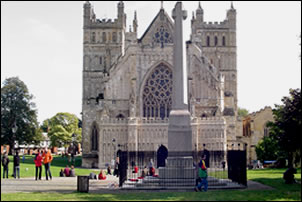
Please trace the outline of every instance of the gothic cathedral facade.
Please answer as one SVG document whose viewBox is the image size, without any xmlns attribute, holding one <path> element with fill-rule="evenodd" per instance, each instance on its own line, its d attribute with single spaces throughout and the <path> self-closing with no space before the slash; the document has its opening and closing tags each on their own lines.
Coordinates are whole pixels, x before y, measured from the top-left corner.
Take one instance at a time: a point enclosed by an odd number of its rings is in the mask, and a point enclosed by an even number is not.
<svg viewBox="0 0 302 202">
<path fill-rule="evenodd" d="M 118 14 L 115 20 L 98 20 L 89 1 L 84 4 L 83 78 L 82 117 L 83 122 L 82 129 L 83 167 L 95 167 L 103 168 L 112 161 L 118 150 L 139 151 L 157 151 L 160 146 L 168 147 L 168 124 L 172 101 L 173 55 L 173 34 L 174 22 L 162 7 L 141 38 L 137 36 L 138 19 L 135 12 L 132 29 L 126 32 L 126 15 L 124 11 L 124 4 L 121 0 L 118 5 Z M 237 64 L 236 31 L 236 10 L 231 6 L 224 21 L 220 22 L 204 22 L 204 9 L 199 5 L 191 20 L 191 38 L 186 42 L 188 98 L 188 107 L 191 114 L 192 136 L 192 144 L 195 151 L 200 151 L 204 149 L 226 151 L 228 146 L 236 145 L 237 137 L 243 132 L 237 129 Z"/>
</svg>

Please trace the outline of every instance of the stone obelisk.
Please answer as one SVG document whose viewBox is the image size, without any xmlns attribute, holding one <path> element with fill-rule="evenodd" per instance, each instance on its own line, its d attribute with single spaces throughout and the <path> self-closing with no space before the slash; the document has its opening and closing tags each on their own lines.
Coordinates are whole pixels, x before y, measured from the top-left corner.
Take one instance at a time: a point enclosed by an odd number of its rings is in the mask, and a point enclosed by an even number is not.
<svg viewBox="0 0 302 202">
<path fill-rule="evenodd" d="M 174 25 L 174 54 L 173 85 L 172 108 L 169 118 L 168 139 L 168 155 L 166 167 L 159 168 L 159 172 L 160 184 L 164 187 L 179 185 L 193 186 L 195 182 L 195 170 L 193 166 L 192 147 L 192 139 L 191 116 L 188 110 L 188 107 L 185 103 L 184 93 L 185 95 L 184 83 L 187 79 L 184 75 L 184 55 L 183 29 L 182 27 L 183 21 L 187 16 L 187 12 L 182 9 L 182 2 L 177 2 L 172 15 L 175 22 Z"/>
<path fill-rule="evenodd" d="M 192 140 L 191 117 L 190 113 L 188 110 L 188 106 L 185 102 L 185 88 L 184 82 L 187 82 L 187 78 L 185 78 L 184 73 L 184 69 L 186 66 L 184 60 L 184 52 L 183 29 L 183 22 L 187 17 L 187 12 L 184 10 L 182 10 L 182 2 L 177 2 L 172 14 L 174 21 L 174 52 L 173 67 L 174 65 L 173 74 L 173 86 L 172 109 L 170 113 L 169 119 L 168 138 L 168 146 L 169 154 L 172 154 L 174 156 L 185 156 L 192 155 Z"/>
</svg>

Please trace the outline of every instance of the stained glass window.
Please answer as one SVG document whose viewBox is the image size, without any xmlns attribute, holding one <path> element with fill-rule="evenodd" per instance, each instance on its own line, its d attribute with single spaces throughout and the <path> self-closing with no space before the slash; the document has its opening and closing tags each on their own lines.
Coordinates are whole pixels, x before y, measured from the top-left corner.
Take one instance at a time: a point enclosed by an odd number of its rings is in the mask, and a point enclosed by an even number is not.
<svg viewBox="0 0 302 202">
<path fill-rule="evenodd" d="M 172 36 L 170 32 L 169 33 L 168 29 L 163 26 L 160 26 L 156 31 L 154 35 L 153 40 L 154 42 L 160 44 L 163 49 L 164 45 L 164 44 L 173 43 Z"/>
<path fill-rule="evenodd" d="M 149 118 L 151 117 L 156 118 L 160 118 L 165 119 L 163 118 L 169 117 L 170 110 L 172 105 L 172 77 L 173 77 L 171 69 L 163 64 L 161 64 L 154 69 L 149 77 L 146 81 L 143 92 L 143 116 Z"/>
</svg>

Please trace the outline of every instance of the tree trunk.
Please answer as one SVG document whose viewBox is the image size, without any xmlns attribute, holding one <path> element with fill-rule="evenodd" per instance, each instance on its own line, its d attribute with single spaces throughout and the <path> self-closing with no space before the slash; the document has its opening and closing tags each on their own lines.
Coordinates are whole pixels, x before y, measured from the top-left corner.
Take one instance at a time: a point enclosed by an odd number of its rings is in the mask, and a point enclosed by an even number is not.
<svg viewBox="0 0 302 202">
<path fill-rule="evenodd" d="M 8 155 L 13 155 L 13 150 L 14 144 L 11 144 L 10 142 L 9 147 Z"/>
<path fill-rule="evenodd" d="M 288 154 L 288 168 L 293 168 L 294 167 L 293 160 L 293 154 L 294 153 L 290 152 Z"/>
</svg>

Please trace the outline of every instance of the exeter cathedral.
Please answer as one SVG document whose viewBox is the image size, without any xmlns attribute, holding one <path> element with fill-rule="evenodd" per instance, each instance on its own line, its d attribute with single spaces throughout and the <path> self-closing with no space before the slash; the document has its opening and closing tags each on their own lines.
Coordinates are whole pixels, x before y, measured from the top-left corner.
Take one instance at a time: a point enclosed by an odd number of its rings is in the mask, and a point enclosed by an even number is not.
<svg viewBox="0 0 302 202">
<path fill-rule="evenodd" d="M 169 115 L 172 104 L 172 96 L 174 23 L 170 16 L 171 12 L 161 7 L 145 32 L 139 38 L 137 31 L 139 20 L 135 11 L 131 28 L 127 31 L 125 8 L 124 1 L 117 2 L 117 19 L 97 19 L 90 1 L 84 4 L 83 26 L 83 79 L 82 118 L 83 122 L 82 135 L 82 142 L 83 154 L 82 167 L 88 167 L 103 168 L 115 158 L 117 151 L 122 150 L 145 152 L 143 151 L 156 151 L 163 146 L 168 149 L 168 135 Z M 191 33 L 190 38 L 186 39 L 187 97 L 188 108 L 191 114 L 192 138 L 193 150 L 200 151 L 205 149 L 215 151 L 225 151 L 231 146 L 237 145 L 237 136 L 243 131 L 238 127 L 237 114 L 237 56 L 236 33 L 236 11 L 232 4 L 226 14 L 225 20 L 218 22 L 204 22 L 204 9 L 199 2 L 191 20 Z"/>
</svg>

